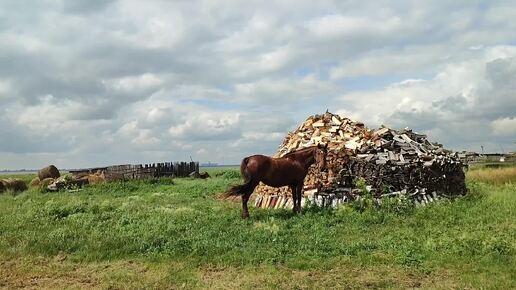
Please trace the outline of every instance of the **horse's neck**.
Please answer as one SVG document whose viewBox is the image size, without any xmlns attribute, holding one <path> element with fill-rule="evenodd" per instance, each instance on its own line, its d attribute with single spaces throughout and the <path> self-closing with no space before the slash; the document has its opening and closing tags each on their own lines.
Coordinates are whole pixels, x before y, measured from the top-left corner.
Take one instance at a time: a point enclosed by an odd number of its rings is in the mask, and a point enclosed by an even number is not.
<svg viewBox="0 0 516 290">
<path fill-rule="evenodd" d="M 315 159 L 314 155 L 315 149 L 311 149 L 313 150 L 308 150 L 301 152 L 299 152 L 293 156 L 292 155 L 293 159 L 294 159 L 299 162 L 304 166 L 305 170 L 309 170 L 307 169 L 314 163 Z"/>
</svg>

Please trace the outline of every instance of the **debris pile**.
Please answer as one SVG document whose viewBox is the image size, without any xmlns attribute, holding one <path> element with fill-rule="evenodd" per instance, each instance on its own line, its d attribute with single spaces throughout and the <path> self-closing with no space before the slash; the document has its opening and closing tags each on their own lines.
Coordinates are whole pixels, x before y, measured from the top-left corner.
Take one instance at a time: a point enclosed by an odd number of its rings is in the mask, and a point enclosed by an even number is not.
<svg viewBox="0 0 516 290">
<path fill-rule="evenodd" d="M 355 200 L 365 193 L 354 184 L 359 179 L 363 179 L 369 192 L 376 198 L 388 195 L 407 195 L 417 202 L 424 203 L 441 195 L 460 195 L 466 192 L 463 164 L 456 153 L 446 149 L 440 144 L 428 142 L 425 135 L 416 133 L 409 129 L 404 129 L 399 131 L 384 127 L 374 130 L 369 129 L 362 123 L 327 112 L 322 115 L 311 116 L 293 132 L 289 133 L 273 157 L 280 157 L 290 152 L 319 144 L 328 144 L 327 168 L 324 172 L 313 166 L 311 167 L 304 184 L 304 197 L 319 205 L 332 206 L 351 200 Z M 260 184 L 256 190 L 258 196 L 255 201 L 255 206 L 267 208 L 291 207 L 291 194 L 288 187 L 275 188 Z"/>
<path fill-rule="evenodd" d="M 209 173 L 205 171 L 199 173 L 195 171 L 191 173 L 190 172 L 189 177 L 194 178 L 196 178 L 205 179 L 210 177 Z"/>
<path fill-rule="evenodd" d="M 102 167 L 79 169 L 71 170 L 69 171 L 72 175 L 77 176 L 87 175 L 95 173 L 102 173 L 102 174 L 107 182 L 135 179 L 165 177 L 188 177 L 193 172 L 199 173 L 199 162 L 167 162 L 147 164 L 131 164 L 117 165 Z"/>
<path fill-rule="evenodd" d="M 38 171 L 38 176 L 33 179 L 29 184 L 30 187 L 38 187 L 42 190 L 49 191 L 58 191 L 62 189 L 76 189 L 81 187 L 86 184 L 104 183 L 106 180 L 104 176 L 100 171 L 97 172 L 79 175 L 69 175 L 71 174 L 62 175 L 57 168 L 53 164 L 43 168 Z"/>
</svg>

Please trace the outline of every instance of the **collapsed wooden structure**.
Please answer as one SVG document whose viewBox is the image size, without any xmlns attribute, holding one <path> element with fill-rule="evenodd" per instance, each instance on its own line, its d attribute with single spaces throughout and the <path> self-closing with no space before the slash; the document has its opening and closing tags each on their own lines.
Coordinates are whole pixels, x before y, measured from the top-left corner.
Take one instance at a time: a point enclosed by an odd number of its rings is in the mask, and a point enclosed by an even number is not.
<svg viewBox="0 0 516 290">
<path fill-rule="evenodd" d="M 129 164 L 121 165 L 115 165 L 111 166 L 68 170 L 71 174 L 78 177 L 93 174 L 102 174 L 106 181 L 122 180 L 147 178 L 168 177 L 187 177 L 194 172 L 199 174 L 199 162 L 165 162 L 163 163 L 141 164 L 133 165 Z"/>
</svg>

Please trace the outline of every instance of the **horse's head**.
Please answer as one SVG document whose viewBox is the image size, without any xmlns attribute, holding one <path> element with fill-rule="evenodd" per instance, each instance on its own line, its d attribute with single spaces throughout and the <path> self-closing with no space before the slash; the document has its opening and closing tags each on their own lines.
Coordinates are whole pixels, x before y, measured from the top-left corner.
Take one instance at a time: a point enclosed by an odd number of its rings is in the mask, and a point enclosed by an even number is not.
<svg viewBox="0 0 516 290">
<path fill-rule="evenodd" d="M 328 145 L 326 144 L 324 145 L 318 144 L 315 153 L 315 160 L 316 164 L 321 171 L 325 171 L 326 169 L 326 161 L 327 149 Z"/>
</svg>

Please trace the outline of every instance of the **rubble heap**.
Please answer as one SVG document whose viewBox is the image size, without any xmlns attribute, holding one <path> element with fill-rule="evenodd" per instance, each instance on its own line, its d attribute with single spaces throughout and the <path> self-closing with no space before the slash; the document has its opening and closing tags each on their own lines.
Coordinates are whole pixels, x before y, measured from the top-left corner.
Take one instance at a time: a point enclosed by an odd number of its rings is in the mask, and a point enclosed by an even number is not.
<svg viewBox="0 0 516 290">
<path fill-rule="evenodd" d="M 38 176 L 35 177 L 29 184 L 30 187 L 37 187 L 43 191 L 58 191 L 62 189 L 76 190 L 84 185 L 89 184 L 93 184 L 106 182 L 106 179 L 103 173 L 99 171 L 92 173 L 85 174 L 79 175 L 74 175 L 68 174 L 62 175 L 57 168 L 53 164 L 43 168 L 38 171 Z"/>
<path fill-rule="evenodd" d="M 304 192 L 305 197 L 320 205 L 336 205 L 344 201 L 357 199 L 363 192 L 354 186 L 357 178 L 363 178 L 369 191 L 377 198 L 387 195 L 403 194 L 412 197 L 414 201 L 424 203 L 441 195 L 456 195 L 465 193 L 465 180 L 463 166 L 456 153 L 446 149 L 440 144 L 429 142 L 424 134 L 418 134 L 409 129 L 405 129 L 398 131 L 385 127 L 374 130 L 369 129 L 362 123 L 327 112 L 322 115 L 311 116 L 293 132 L 289 133 L 273 157 L 280 157 L 290 152 L 318 144 L 328 144 L 327 170 L 321 171 L 313 165 L 305 179 Z M 255 191 L 259 194 L 254 205 L 261 207 L 273 208 L 288 207 L 292 204 L 288 187 L 275 188 L 260 184 Z"/>
</svg>

